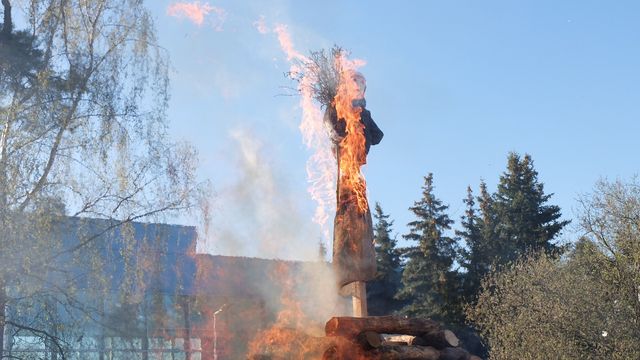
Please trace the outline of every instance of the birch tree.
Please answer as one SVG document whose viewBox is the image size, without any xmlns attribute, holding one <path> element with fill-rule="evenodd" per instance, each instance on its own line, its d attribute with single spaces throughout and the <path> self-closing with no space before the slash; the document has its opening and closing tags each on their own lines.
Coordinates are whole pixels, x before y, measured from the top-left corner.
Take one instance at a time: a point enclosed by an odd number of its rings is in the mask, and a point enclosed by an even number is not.
<svg viewBox="0 0 640 360">
<path fill-rule="evenodd" d="M 166 111 L 169 94 L 167 53 L 157 44 L 152 18 L 141 1 L 133 0 L 2 0 L 4 15 L 0 43 L 0 228 L 0 335 L 7 324 L 30 331 L 32 335 L 58 340 L 44 327 L 33 329 L 6 316 L 20 299 L 37 297 L 46 292 L 65 305 L 79 305 L 72 295 L 77 275 L 62 265 L 75 266 L 81 261 L 87 269 L 100 269 L 102 259 L 86 249 L 96 250 L 109 232 L 118 229 L 124 258 L 133 256 L 132 234 L 125 226 L 135 220 L 157 220 L 194 207 L 204 188 L 194 178 L 196 163 L 195 152 L 189 145 L 170 141 L 167 132 Z M 70 246 L 55 232 L 62 219 L 90 217 L 104 219 L 106 226 L 98 232 L 78 232 L 80 239 Z M 130 268 L 131 279 L 135 280 L 137 268 Z M 17 25 L 17 13 L 26 21 Z M 0 358 L 5 347 L 0 339 Z M 100 286 L 100 281 L 94 281 L 91 286 Z"/>
</svg>

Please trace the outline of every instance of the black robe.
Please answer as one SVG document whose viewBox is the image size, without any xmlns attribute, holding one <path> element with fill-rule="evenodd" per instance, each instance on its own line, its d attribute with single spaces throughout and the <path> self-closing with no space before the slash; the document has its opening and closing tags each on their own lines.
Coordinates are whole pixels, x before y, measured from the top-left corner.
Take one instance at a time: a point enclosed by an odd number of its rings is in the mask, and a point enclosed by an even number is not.
<svg viewBox="0 0 640 360">
<path fill-rule="evenodd" d="M 364 126 L 365 146 L 366 154 L 368 154 L 371 146 L 379 144 L 382 139 L 384 134 L 371 117 L 371 112 L 365 108 L 366 104 L 366 100 L 363 99 L 354 101 L 354 104 L 363 108 L 360 114 L 360 121 Z M 330 106 L 325 110 L 324 120 L 330 128 L 332 132 L 332 141 L 337 145 L 346 134 L 346 121 L 338 121 L 337 113 L 335 107 Z"/>
</svg>

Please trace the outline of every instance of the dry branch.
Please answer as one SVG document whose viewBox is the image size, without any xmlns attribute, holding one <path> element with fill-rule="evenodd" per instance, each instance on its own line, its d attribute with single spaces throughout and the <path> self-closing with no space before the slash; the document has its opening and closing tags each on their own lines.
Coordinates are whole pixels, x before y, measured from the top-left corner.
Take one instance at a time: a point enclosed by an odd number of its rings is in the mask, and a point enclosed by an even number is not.
<svg viewBox="0 0 640 360">
<path fill-rule="evenodd" d="M 310 56 L 300 63 L 299 71 L 286 73 L 289 77 L 298 83 L 300 92 L 303 87 L 307 87 L 315 100 L 325 107 L 328 107 L 333 102 L 336 95 L 341 71 L 342 71 L 340 62 L 335 60 L 348 54 L 348 52 L 339 46 L 335 45 L 329 50 L 322 49 L 318 51 L 311 51 Z M 306 82 L 304 79 L 310 80 Z"/>
</svg>

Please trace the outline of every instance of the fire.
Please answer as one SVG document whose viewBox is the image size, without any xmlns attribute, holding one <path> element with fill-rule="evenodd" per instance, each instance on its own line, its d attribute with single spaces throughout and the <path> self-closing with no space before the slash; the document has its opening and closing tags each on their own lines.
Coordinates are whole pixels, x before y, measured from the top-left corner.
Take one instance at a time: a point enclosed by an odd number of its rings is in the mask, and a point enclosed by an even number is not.
<svg viewBox="0 0 640 360">
<path fill-rule="evenodd" d="M 366 183 L 360 169 L 362 165 L 366 163 L 366 141 L 364 133 L 364 125 L 360 120 L 360 114 L 363 108 L 353 102 L 363 98 L 363 85 L 358 84 L 358 76 L 357 69 L 364 64 L 361 60 L 350 60 L 342 55 L 335 59 L 337 68 L 341 69 L 338 87 L 334 102 L 338 119 L 345 122 L 346 135 L 340 142 L 338 158 L 341 184 L 351 191 L 352 195 L 341 196 L 340 203 L 350 201 L 349 196 L 355 196 L 358 209 L 362 214 L 369 210 L 366 195 Z"/>
<path fill-rule="evenodd" d="M 286 53 L 288 62 L 294 59 L 303 61 L 307 58 L 295 49 L 286 25 L 282 24 L 277 24 L 273 31 L 276 32 L 282 50 Z"/>
<path fill-rule="evenodd" d="M 304 333 L 315 325 L 305 316 L 299 299 L 296 298 L 295 291 L 295 279 L 292 275 L 292 264 L 284 262 L 279 262 L 270 274 L 274 281 L 282 286 L 280 295 L 281 309 L 278 313 L 275 323 L 270 327 L 260 332 L 249 345 L 249 354 L 252 355 L 268 353 L 278 353 L 283 352 L 288 354 L 293 358 L 309 358 L 305 355 L 309 350 L 308 345 L 303 340 L 309 336 Z"/>
<path fill-rule="evenodd" d="M 299 127 L 303 137 L 304 144 L 313 151 L 313 155 L 308 160 L 306 166 L 307 177 L 309 184 L 308 191 L 311 197 L 317 204 L 313 220 L 322 230 L 325 241 L 330 240 L 330 230 L 328 224 L 329 215 L 335 208 L 335 198 L 336 166 L 331 142 L 327 135 L 325 125 L 322 119 L 322 112 L 318 104 L 314 102 L 311 88 L 313 83 L 317 81 L 312 74 L 304 73 L 301 64 L 308 62 L 308 58 L 295 49 L 291 36 L 286 25 L 279 24 L 274 27 L 281 48 L 291 63 L 290 69 L 291 73 L 301 75 L 300 89 L 301 95 L 299 106 L 302 110 L 302 120 Z"/>
<path fill-rule="evenodd" d="M 271 277 L 277 282 L 281 282 L 282 286 L 281 298 L 282 310 L 278 313 L 275 327 L 284 327 L 301 329 L 305 327 L 305 321 L 307 321 L 301 307 L 300 301 L 294 297 L 294 278 L 291 274 L 290 264 L 283 262 L 277 264 Z"/>
<path fill-rule="evenodd" d="M 335 68 L 340 70 L 337 93 L 331 105 L 335 107 L 338 119 L 345 124 L 345 133 L 339 144 L 334 144 L 329 134 L 335 129 L 328 130 L 319 104 L 314 101 L 314 85 L 318 80 L 313 72 L 305 73 L 305 66 L 310 60 L 295 49 L 290 35 L 286 26 L 279 24 L 272 30 L 277 36 L 281 47 L 291 65 L 289 70 L 299 81 L 301 97 L 302 120 L 300 127 L 306 147 L 315 151 L 307 163 L 307 173 L 310 184 L 309 192 L 318 205 L 313 220 L 322 226 L 326 239 L 329 239 L 328 218 L 336 207 L 335 185 L 338 172 L 342 191 L 339 195 L 340 203 L 356 204 L 358 212 L 366 214 L 369 208 L 366 196 L 366 183 L 360 169 L 366 161 L 366 142 L 364 124 L 361 120 L 362 105 L 357 104 L 353 101 L 363 99 L 364 89 L 357 81 L 357 69 L 365 63 L 360 60 L 350 60 L 343 54 L 335 58 Z M 296 291 L 296 284 L 291 275 L 292 268 L 282 263 L 277 266 L 272 275 L 282 285 L 280 300 L 281 307 L 274 324 L 257 334 L 249 347 L 249 358 L 258 358 L 284 354 L 281 358 L 324 358 L 328 350 L 336 347 L 340 339 L 316 335 L 324 335 L 322 325 L 303 311 L 303 304 Z M 343 348 L 352 349 L 351 344 L 346 344 Z M 339 158 L 338 171 L 336 167 L 336 158 Z M 359 358 L 359 354 L 354 354 L 352 358 Z"/>
</svg>

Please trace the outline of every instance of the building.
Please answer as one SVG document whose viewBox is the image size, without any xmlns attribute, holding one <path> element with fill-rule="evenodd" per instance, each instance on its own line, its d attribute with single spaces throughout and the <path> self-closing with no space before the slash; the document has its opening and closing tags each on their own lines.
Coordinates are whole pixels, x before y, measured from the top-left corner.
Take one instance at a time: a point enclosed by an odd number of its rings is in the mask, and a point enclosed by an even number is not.
<svg viewBox="0 0 640 360">
<path fill-rule="evenodd" d="M 313 313 L 312 323 L 322 325 L 330 315 L 346 311 L 346 304 L 325 294 L 333 293 L 330 266 L 324 262 L 296 262 L 239 257 L 217 256 L 195 253 L 196 231 L 194 227 L 146 223 L 130 223 L 122 226 L 109 220 L 78 218 L 67 218 L 56 226 L 61 251 L 56 261 L 69 276 L 60 276 L 55 273 L 48 274 L 37 295 L 26 297 L 9 305 L 8 318 L 18 324 L 29 324 L 35 331 L 7 325 L 4 332 L 5 356 L 29 359 L 59 359 L 62 351 L 68 359 L 231 359 L 244 358 L 248 345 L 259 332 L 276 324 L 294 326 L 303 318 Z M 16 299 L 20 299 L 19 290 L 14 290 Z M 92 241 L 81 247 L 77 246 L 88 240 Z"/>
</svg>

